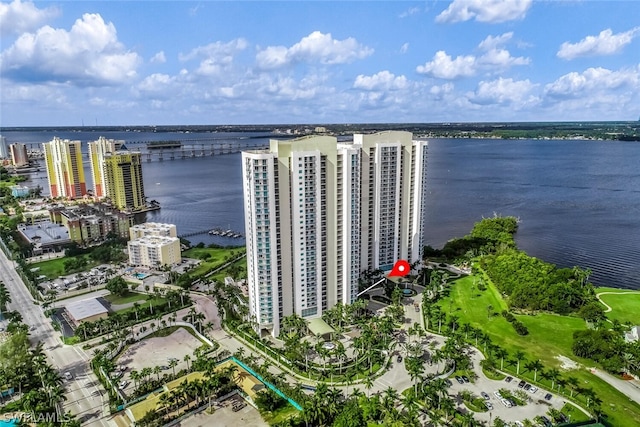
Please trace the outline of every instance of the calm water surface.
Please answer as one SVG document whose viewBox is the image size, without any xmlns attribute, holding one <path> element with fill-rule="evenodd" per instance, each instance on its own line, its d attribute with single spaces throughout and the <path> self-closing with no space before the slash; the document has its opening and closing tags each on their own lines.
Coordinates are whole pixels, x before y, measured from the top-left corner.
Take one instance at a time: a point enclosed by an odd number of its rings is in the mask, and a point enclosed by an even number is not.
<svg viewBox="0 0 640 427">
<path fill-rule="evenodd" d="M 596 141 L 575 141 L 432 139 L 429 146 L 428 178 L 429 192 L 425 235 L 426 243 L 439 248 L 449 239 L 466 234 L 478 219 L 495 214 L 518 216 L 521 220 L 517 238 L 519 246 L 530 254 L 563 267 L 578 265 L 593 270 L 592 280 L 595 284 L 640 289 L 640 267 L 637 262 L 640 256 L 640 170 L 636 167 L 640 154 L 640 144 Z M 146 214 L 149 221 L 176 223 L 180 235 L 216 227 L 243 231 L 244 227 L 240 154 L 144 163 L 145 195 L 160 202 L 162 210 Z M 105 137 L 142 141 L 213 137 L 236 141 L 242 134 L 206 134 L 102 133 Z M 3 132 L 9 142 L 47 142 L 54 133 Z M 228 244 L 239 241 L 204 235 L 189 237 L 194 242 L 201 241 Z M 97 139 L 98 134 L 81 132 L 57 136 L 88 141 Z M 33 177 L 31 184 L 46 187 L 46 177 L 41 173 Z M 266 134 L 263 139 L 252 139 L 251 144 L 268 140 Z"/>
</svg>

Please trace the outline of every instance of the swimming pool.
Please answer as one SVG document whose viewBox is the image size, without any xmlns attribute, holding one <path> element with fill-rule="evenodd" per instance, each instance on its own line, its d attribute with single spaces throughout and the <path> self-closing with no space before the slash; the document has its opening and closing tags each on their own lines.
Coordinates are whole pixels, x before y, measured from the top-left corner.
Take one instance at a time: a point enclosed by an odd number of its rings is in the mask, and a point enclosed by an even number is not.
<svg viewBox="0 0 640 427">
<path fill-rule="evenodd" d="M 13 419 L 9 420 L 0 420 L 0 427 L 8 427 L 17 425 L 18 419 Z"/>
<path fill-rule="evenodd" d="M 134 275 L 136 278 L 141 280 L 149 276 L 151 274 L 145 273 L 134 273 Z"/>
</svg>

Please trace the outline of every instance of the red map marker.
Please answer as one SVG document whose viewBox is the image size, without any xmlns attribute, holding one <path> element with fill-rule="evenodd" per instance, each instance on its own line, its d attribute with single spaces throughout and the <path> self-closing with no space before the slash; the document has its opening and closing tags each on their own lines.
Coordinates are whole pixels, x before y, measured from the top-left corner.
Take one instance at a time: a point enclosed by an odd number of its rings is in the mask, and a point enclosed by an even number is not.
<svg viewBox="0 0 640 427">
<path fill-rule="evenodd" d="M 388 275 L 388 277 L 395 276 L 399 277 L 403 277 L 410 273 L 410 266 L 407 260 L 398 260 L 391 271 Z"/>
</svg>

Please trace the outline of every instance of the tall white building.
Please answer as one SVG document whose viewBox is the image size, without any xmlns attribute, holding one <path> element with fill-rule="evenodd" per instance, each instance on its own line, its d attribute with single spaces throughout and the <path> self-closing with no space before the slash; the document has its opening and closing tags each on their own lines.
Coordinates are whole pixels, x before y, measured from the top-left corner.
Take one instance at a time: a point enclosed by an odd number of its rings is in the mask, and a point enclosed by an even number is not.
<svg viewBox="0 0 640 427">
<path fill-rule="evenodd" d="M 0 135 L 0 158 L 10 158 L 8 146 L 7 144 L 6 137 Z"/>
<path fill-rule="evenodd" d="M 278 336 L 282 318 L 295 313 L 305 318 L 316 318 L 339 302 L 347 304 L 356 300 L 359 273 L 368 268 L 390 268 L 397 259 L 419 260 L 422 245 L 426 155 L 426 141 L 413 141 L 410 132 L 385 132 L 372 135 L 355 135 L 353 143 L 338 143 L 336 137 L 314 136 L 285 141 L 272 140 L 268 150 L 243 152 L 242 158 L 250 313 L 260 328 Z"/>
</svg>

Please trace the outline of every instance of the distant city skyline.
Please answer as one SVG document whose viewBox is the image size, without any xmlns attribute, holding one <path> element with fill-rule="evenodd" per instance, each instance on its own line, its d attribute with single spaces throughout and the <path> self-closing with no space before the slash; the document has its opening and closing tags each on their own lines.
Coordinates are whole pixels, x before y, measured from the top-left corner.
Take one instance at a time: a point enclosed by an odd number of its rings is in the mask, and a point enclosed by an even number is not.
<svg viewBox="0 0 640 427">
<path fill-rule="evenodd" d="M 620 1 L 455 0 L 450 2 L 366 1 L 256 2 L 252 1 L 38 2 L 0 1 L 0 126 L 215 125 L 219 124 L 471 122 L 639 120 L 640 104 L 640 2 Z"/>
</svg>

